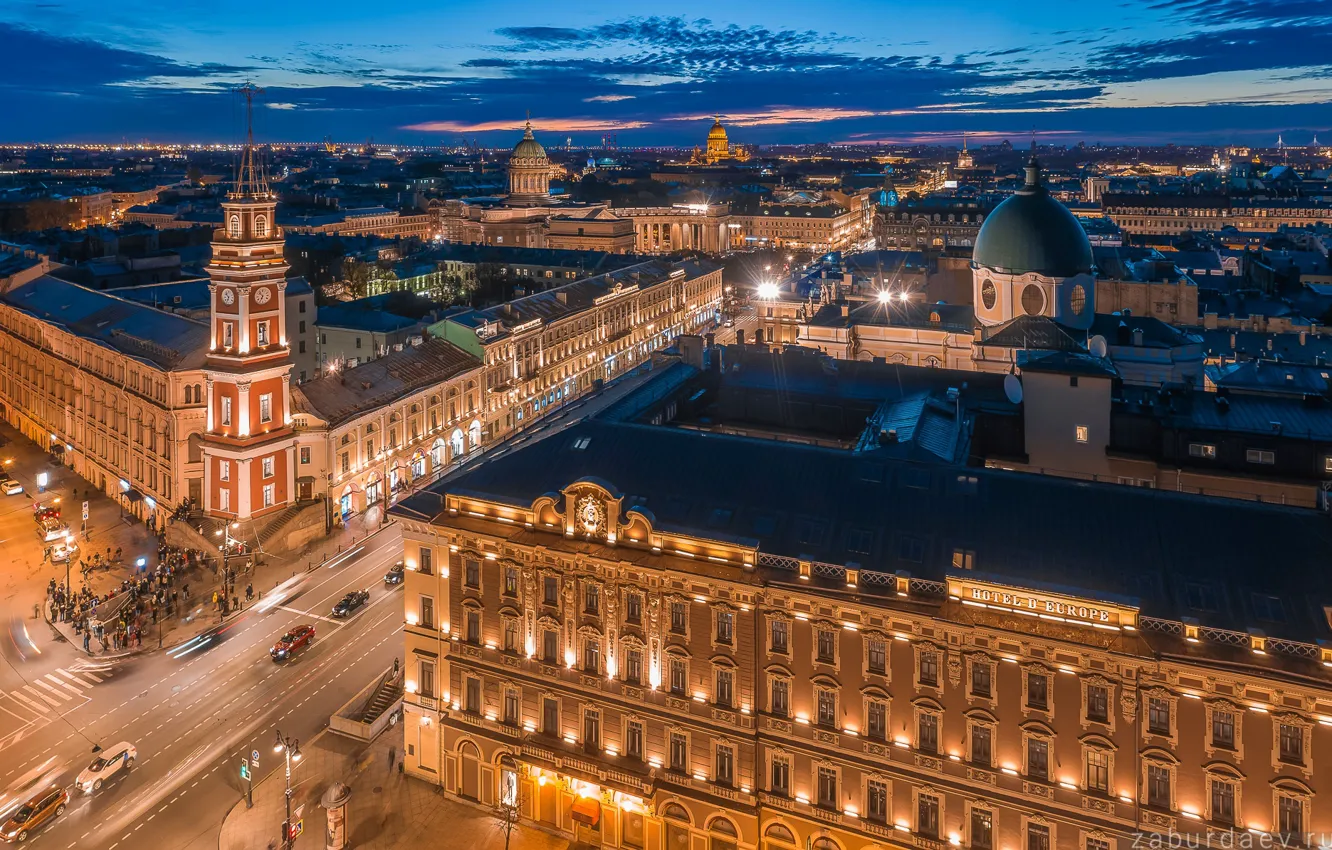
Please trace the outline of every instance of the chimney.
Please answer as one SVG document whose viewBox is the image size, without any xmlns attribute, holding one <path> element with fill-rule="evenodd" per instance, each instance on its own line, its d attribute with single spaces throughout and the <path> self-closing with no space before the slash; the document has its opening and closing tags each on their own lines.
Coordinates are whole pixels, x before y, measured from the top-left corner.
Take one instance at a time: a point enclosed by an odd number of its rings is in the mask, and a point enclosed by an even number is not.
<svg viewBox="0 0 1332 850">
<path fill-rule="evenodd" d="M 1132 332 L 1133 347 L 1142 347 L 1144 338 L 1144 334 L 1142 328 L 1135 328 Z"/>
<path fill-rule="evenodd" d="M 844 319 L 849 317 L 849 309 L 850 309 L 848 304 L 842 304 L 841 307 L 841 315 Z"/>
<path fill-rule="evenodd" d="M 1306 345 L 1307 339 L 1307 332 L 1302 330 L 1299 334 L 1299 341 L 1301 346 Z"/>
</svg>

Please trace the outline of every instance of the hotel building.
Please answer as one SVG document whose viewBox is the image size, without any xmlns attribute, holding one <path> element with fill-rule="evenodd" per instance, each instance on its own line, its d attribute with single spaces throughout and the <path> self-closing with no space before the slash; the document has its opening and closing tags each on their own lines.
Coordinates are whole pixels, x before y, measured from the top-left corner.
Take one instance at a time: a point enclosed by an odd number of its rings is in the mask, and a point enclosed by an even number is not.
<svg viewBox="0 0 1332 850">
<path fill-rule="evenodd" d="M 515 803 L 524 818 L 593 846 L 672 850 L 886 850 L 890 848 L 1001 850 L 1101 850 L 1130 846 L 1135 835 L 1180 833 L 1303 846 L 1332 830 L 1332 806 L 1319 803 L 1332 768 L 1332 652 L 1326 567 L 1332 536 L 1321 513 L 931 462 L 912 449 L 935 441 L 928 428 L 909 437 L 877 420 L 859 436 L 829 435 L 828 421 L 757 386 L 742 405 L 707 401 L 717 382 L 680 363 L 602 416 L 527 444 L 397 506 L 405 547 L 405 768 L 409 775 L 486 806 Z"/>
</svg>

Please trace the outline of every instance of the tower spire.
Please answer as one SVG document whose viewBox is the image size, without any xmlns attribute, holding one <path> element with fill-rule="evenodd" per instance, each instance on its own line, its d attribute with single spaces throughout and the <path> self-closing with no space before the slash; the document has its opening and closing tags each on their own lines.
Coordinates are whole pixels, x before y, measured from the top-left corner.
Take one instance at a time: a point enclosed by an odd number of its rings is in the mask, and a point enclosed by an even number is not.
<svg viewBox="0 0 1332 850">
<path fill-rule="evenodd" d="M 233 198 L 266 198 L 271 194 L 264 174 L 257 161 L 255 149 L 253 129 L 253 101 L 256 95 L 262 94 L 266 91 L 248 82 L 234 90 L 244 98 L 246 106 L 246 139 L 239 166 L 236 183 L 236 187 Z"/>
</svg>

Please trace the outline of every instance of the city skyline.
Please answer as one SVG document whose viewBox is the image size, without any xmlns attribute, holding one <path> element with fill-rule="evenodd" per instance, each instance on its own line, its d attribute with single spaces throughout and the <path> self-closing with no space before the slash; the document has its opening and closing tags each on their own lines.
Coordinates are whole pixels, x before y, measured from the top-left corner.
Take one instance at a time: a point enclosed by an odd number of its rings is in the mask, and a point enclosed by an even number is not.
<svg viewBox="0 0 1332 850">
<path fill-rule="evenodd" d="M 1317 0 L 1271 6 L 1254 0 L 1061 3 L 1000 1 L 968 12 L 964 27 L 931 4 L 844 2 L 817 11 L 793 2 L 728 4 L 723 15 L 700 3 L 673 7 L 674 16 L 607 15 L 587 5 L 558 10 L 523 1 L 506 4 L 503 19 L 474 7 L 402 5 L 364 21 L 360 5 L 336 2 L 320 7 L 320 20 L 310 21 L 301 7 L 274 7 L 262 19 L 201 3 L 178 3 L 171 18 L 142 26 L 158 9 L 136 2 L 110 10 L 78 0 L 12 8 L 0 27 L 11 47 L 0 60 L 12 119 L 2 141 L 231 141 L 242 133 L 232 88 L 249 79 L 267 90 L 257 125 L 267 140 L 365 139 L 404 144 L 448 144 L 467 136 L 493 146 L 510 140 L 530 110 L 534 128 L 551 141 L 593 144 L 614 133 L 621 146 L 696 144 L 712 114 L 720 115 L 738 142 L 958 143 L 965 130 L 978 145 L 1037 132 L 1048 143 L 1225 143 L 1303 145 L 1332 123 L 1332 64 L 1319 46 L 1332 30 L 1332 13 Z"/>
</svg>

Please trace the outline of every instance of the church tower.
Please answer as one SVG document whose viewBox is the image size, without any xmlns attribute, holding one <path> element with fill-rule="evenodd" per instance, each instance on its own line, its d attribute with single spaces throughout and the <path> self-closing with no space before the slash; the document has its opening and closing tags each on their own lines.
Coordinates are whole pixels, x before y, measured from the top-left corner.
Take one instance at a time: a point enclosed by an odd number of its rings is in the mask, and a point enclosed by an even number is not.
<svg viewBox="0 0 1332 850">
<path fill-rule="evenodd" d="M 262 91 L 248 84 L 239 90 L 247 105 L 247 138 L 240 160 L 235 187 L 222 203 L 223 225 L 214 234 L 209 274 L 211 341 L 204 369 L 207 389 L 207 428 L 203 440 L 205 511 L 219 518 L 248 519 L 283 509 L 294 500 L 294 436 L 290 427 L 290 360 L 286 336 L 284 239 L 275 222 L 276 199 L 256 158 L 252 126 L 252 98 Z"/>
</svg>

